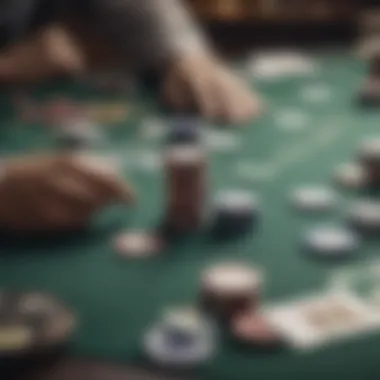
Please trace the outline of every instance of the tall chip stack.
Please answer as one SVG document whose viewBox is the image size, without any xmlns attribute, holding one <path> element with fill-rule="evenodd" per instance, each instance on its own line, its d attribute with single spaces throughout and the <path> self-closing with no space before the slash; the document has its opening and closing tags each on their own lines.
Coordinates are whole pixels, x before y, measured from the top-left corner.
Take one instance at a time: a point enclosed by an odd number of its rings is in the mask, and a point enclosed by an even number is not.
<svg viewBox="0 0 380 380">
<path fill-rule="evenodd" d="M 207 187 L 207 161 L 204 149 L 199 144 L 190 144 L 188 145 L 177 145 L 169 146 L 165 156 L 166 188 L 167 199 L 165 220 L 164 225 L 167 232 L 176 233 L 187 233 L 198 230 L 203 224 Z"/>
</svg>

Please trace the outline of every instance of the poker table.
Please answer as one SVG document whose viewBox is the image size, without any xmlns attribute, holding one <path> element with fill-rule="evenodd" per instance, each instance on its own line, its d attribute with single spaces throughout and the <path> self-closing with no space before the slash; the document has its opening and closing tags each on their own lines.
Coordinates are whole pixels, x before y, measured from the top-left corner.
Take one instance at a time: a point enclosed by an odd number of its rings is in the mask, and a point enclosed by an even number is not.
<svg viewBox="0 0 380 380">
<path fill-rule="evenodd" d="M 316 68 L 312 72 L 269 79 L 252 76 L 247 62 L 235 62 L 233 67 L 260 92 L 266 101 L 266 112 L 257 120 L 243 127 L 203 123 L 209 150 L 210 170 L 209 193 L 211 198 L 219 189 L 248 189 L 259 196 L 262 217 L 258 227 L 249 236 L 226 243 L 211 242 L 206 230 L 169 244 L 159 257 L 144 261 L 126 261 L 117 256 L 112 245 L 113 236 L 126 229 L 149 229 L 159 225 L 165 209 L 165 187 L 163 171 L 158 162 L 164 148 L 165 135 L 162 131 L 170 117 L 159 108 L 149 94 L 142 92 L 124 96 L 129 108 L 127 119 L 113 126 L 103 126 L 103 144 L 93 151 L 97 154 L 117 156 L 122 163 L 121 173 L 138 190 L 139 202 L 131 208 L 119 205 L 109 207 L 97 216 L 88 231 L 60 239 L 3 239 L 0 249 L 0 287 L 7 289 L 36 289 L 54 293 L 72 307 L 78 319 L 78 327 L 68 349 L 69 356 L 141 367 L 149 366 L 141 347 L 143 334 L 166 307 L 195 304 L 199 288 L 200 275 L 205 266 L 225 260 L 247 262 L 260 268 L 265 277 L 261 303 L 274 303 L 297 296 L 323 290 L 340 270 L 358 266 L 365 260 L 378 255 L 379 244 L 376 239 L 366 242 L 351 260 L 333 263 L 316 260 L 304 254 L 301 247 L 305 231 L 317 223 L 331 223 L 344 224 L 345 211 L 358 194 L 339 188 L 339 207 L 331 213 L 314 215 L 296 212 L 288 202 L 294 188 L 307 184 L 334 186 L 332 174 L 337 165 L 353 160 L 361 137 L 377 135 L 379 126 L 380 111 L 360 109 L 354 100 L 365 75 L 365 64 L 346 50 L 309 51 Z M 230 339 L 222 340 L 216 358 L 195 371 L 195 377 L 210 380 L 233 380 L 274 379 L 286 376 L 333 379 L 378 379 L 380 375 L 379 354 L 379 334 L 370 334 L 305 353 L 287 349 L 271 353 L 243 348 Z M 5 156 L 56 150 L 54 130 L 38 124 L 27 124 L 19 119 L 10 104 L 9 92 L 3 92 L 1 99 L 2 127 L 0 131 L 0 153 Z M 65 82 L 45 85 L 30 90 L 36 98 L 43 99 L 58 95 L 80 100 L 115 100 L 115 96 L 104 95 L 83 84 Z M 152 133 L 152 125 L 160 129 L 161 133 Z"/>
</svg>

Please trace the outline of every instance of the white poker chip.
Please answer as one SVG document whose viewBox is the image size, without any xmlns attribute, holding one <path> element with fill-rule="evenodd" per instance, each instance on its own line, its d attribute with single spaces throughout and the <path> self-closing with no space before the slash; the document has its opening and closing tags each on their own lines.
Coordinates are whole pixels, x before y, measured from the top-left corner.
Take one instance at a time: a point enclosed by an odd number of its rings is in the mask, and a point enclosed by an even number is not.
<svg viewBox="0 0 380 380">
<path fill-rule="evenodd" d="M 293 191 L 291 196 L 291 200 L 294 206 L 300 210 L 309 211 L 324 211 L 332 209 L 337 201 L 335 192 L 327 188 L 318 186 L 310 186 L 306 187 L 302 187 Z"/>
<path fill-rule="evenodd" d="M 219 192 L 216 196 L 216 205 L 218 209 L 229 210 L 234 211 L 232 210 L 240 211 L 244 210 L 246 211 L 250 211 L 258 206 L 258 199 L 256 195 L 248 191 L 240 190 L 224 190 Z"/>
<path fill-rule="evenodd" d="M 380 202 L 372 200 L 362 200 L 355 203 L 349 213 L 349 219 L 354 223 L 362 227 L 375 228 L 380 227 Z"/>
<path fill-rule="evenodd" d="M 128 231 L 117 236 L 115 242 L 115 248 L 117 252 L 120 256 L 124 258 L 139 259 L 149 258 L 155 256 L 161 251 L 163 247 L 163 243 L 158 237 L 143 231 Z"/>
<path fill-rule="evenodd" d="M 202 335 L 216 334 L 215 326 L 208 317 L 199 311 L 192 307 L 181 308 L 177 307 L 168 309 L 162 314 L 161 321 L 162 327 L 166 330 L 168 334 L 180 334 L 195 337 Z"/>
<path fill-rule="evenodd" d="M 205 161 L 205 157 L 204 152 L 201 147 L 195 146 L 176 146 L 170 148 L 166 153 L 166 158 L 165 156 L 166 161 L 173 164 L 177 166 L 190 166 L 196 164 L 202 163 Z"/>
<path fill-rule="evenodd" d="M 255 292 L 260 289 L 262 282 L 262 275 L 260 271 L 248 265 L 240 263 L 232 263 L 226 262 L 213 266 L 205 271 L 202 276 L 202 285 L 204 290 L 211 293 L 224 295 L 243 294 Z"/>
<path fill-rule="evenodd" d="M 360 241 L 359 237 L 353 232 L 345 228 L 336 226 L 322 226 L 313 229 L 306 234 L 306 246 L 313 252 L 326 257 L 340 257 L 354 252 L 359 247 Z"/>
<path fill-rule="evenodd" d="M 165 311 L 162 316 L 162 320 L 164 324 L 183 329 L 189 330 L 193 330 L 198 329 L 203 320 L 203 317 L 199 311 L 192 307 L 178 307 L 174 308 L 170 308 Z"/>
<path fill-rule="evenodd" d="M 216 351 L 216 344 L 217 340 L 215 336 L 211 335 L 200 334 L 192 339 L 186 340 L 178 343 L 172 340 L 166 329 L 159 324 L 157 324 L 148 330 L 143 340 L 143 347 L 146 354 L 151 361 L 160 366 L 175 368 L 188 368 L 196 366 L 205 362 L 213 357 Z"/>
<path fill-rule="evenodd" d="M 343 164 L 339 166 L 336 170 L 334 177 L 337 184 L 349 189 L 360 189 L 365 187 L 368 181 L 368 175 L 365 169 L 362 165 L 354 163 L 346 163 L 348 164 Z"/>
<path fill-rule="evenodd" d="M 46 295 L 38 293 L 30 293 L 20 298 L 19 304 L 19 309 L 21 313 L 28 314 L 34 314 L 51 313 L 51 311 L 58 308 L 55 301 Z"/>
</svg>

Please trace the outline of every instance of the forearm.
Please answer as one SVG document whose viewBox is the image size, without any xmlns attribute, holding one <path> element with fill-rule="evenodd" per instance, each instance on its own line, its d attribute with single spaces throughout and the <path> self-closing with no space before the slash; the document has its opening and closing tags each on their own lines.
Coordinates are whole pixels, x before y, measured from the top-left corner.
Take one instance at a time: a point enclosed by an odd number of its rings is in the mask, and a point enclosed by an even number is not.
<svg viewBox="0 0 380 380">
<path fill-rule="evenodd" d="M 138 68 L 145 69 L 159 69 L 178 56 L 188 51 L 195 52 L 202 51 L 208 48 L 199 27 L 186 7 L 178 0 L 95 0 L 91 1 L 92 13 L 98 29 L 102 30 L 114 45 L 120 54 L 124 56 Z"/>
</svg>

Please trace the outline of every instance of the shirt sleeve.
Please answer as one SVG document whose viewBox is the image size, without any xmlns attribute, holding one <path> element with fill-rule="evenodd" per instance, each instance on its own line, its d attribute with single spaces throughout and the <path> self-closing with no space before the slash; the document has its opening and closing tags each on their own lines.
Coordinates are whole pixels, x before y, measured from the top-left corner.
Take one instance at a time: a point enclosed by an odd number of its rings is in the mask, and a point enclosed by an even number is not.
<svg viewBox="0 0 380 380">
<path fill-rule="evenodd" d="M 190 11 L 181 0 L 92 0 L 90 4 L 97 27 L 106 34 L 114 44 L 119 53 L 125 56 L 128 61 L 138 68 L 150 70 L 162 67 L 174 57 L 187 51 L 192 52 L 203 51 L 206 47 L 205 39 L 201 30 Z"/>
</svg>

